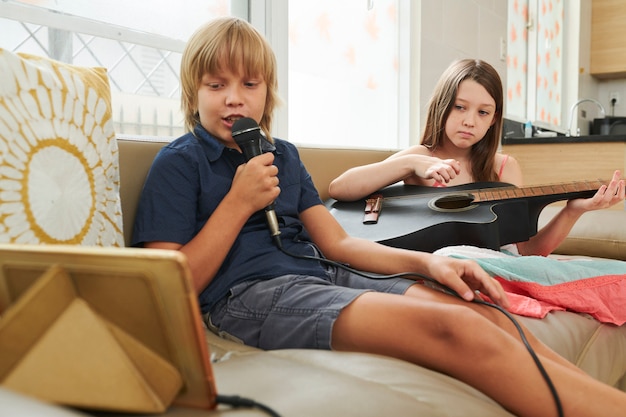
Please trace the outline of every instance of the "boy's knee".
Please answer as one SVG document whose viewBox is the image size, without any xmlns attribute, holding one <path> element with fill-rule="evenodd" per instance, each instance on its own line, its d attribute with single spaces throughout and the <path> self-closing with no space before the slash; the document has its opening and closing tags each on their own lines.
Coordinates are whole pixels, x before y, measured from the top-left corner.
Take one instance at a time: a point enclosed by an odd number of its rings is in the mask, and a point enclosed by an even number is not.
<svg viewBox="0 0 626 417">
<path fill-rule="evenodd" d="M 474 310 L 461 305 L 462 306 L 446 306 L 440 314 L 433 321 L 433 325 L 431 329 L 435 338 L 447 344 L 451 344 L 457 347 L 467 347 L 471 346 L 476 349 L 477 344 L 485 344 L 485 348 L 492 344 L 492 330 L 497 327 L 482 315 Z"/>
</svg>

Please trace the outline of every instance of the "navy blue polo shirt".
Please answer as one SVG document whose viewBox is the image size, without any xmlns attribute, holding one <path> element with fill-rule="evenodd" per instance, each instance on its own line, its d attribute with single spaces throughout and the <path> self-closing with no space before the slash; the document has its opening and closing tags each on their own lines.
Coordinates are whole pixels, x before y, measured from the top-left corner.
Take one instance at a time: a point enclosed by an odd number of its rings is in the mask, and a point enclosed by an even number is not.
<svg viewBox="0 0 626 417">
<path fill-rule="evenodd" d="M 186 244 L 198 233 L 229 190 L 237 167 L 245 161 L 245 157 L 238 151 L 224 146 L 198 124 L 193 134 L 189 133 L 164 146 L 156 157 L 146 179 L 139 203 L 134 225 L 132 245 L 138 246 L 145 242 L 162 241 Z M 326 278 L 325 268 L 317 261 L 298 259 L 285 254 L 276 247 L 270 235 L 263 210 L 253 214 L 243 227 L 213 280 L 198 296 L 203 313 L 208 312 L 215 303 L 228 294 L 229 289 L 236 284 L 250 279 L 265 279 L 290 274 L 308 275 Z M 276 138 L 274 145 L 264 139 L 263 150 L 274 152 L 281 192 L 274 204 L 279 224 L 283 246 L 288 252 L 305 255 L 315 255 L 316 251 L 307 232 L 299 219 L 299 213 L 315 205 L 322 203 L 310 176 L 301 161 L 296 147 L 288 142 Z"/>
</svg>

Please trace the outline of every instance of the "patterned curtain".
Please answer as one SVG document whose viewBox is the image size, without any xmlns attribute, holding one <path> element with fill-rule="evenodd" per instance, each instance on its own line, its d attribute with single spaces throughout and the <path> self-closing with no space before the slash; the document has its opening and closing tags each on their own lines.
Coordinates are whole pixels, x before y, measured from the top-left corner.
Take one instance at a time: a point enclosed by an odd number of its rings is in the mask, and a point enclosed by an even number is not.
<svg viewBox="0 0 626 417">
<path fill-rule="evenodd" d="M 563 65 L 563 25 L 564 5 L 562 0 L 509 0 L 508 11 L 508 45 L 507 68 L 507 115 L 555 126 L 560 126 L 562 118 L 562 105 L 561 100 Z M 530 88 L 535 88 L 535 114 L 528 114 L 528 100 Z M 536 32 L 536 44 L 529 43 L 529 29 Z M 529 74 L 529 59 L 533 59 L 537 70 L 533 73 Z M 529 19 L 529 10 L 536 10 Z"/>
</svg>

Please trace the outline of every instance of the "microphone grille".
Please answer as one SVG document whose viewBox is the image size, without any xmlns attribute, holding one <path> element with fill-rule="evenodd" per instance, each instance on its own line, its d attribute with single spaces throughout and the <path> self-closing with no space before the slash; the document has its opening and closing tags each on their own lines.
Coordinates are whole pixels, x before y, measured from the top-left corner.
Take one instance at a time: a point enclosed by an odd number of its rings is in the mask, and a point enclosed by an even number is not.
<svg viewBox="0 0 626 417">
<path fill-rule="evenodd" d="M 233 136 L 240 135 L 250 131 L 260 130 L 260 127 L 254 119 L 247 117 L 236 120 L 232 127 L 231 131 Z"/>
<path fill-rule="evenodd" d="M 254 157 L 261 154 L 262 152 L 260 129 L 256 121 L 250 118 L 243 118 L 236 121 L 233 125 L 231 130 L 232 132 L 232 136 L 247 160 L 249 160 Z"/>
</svg>

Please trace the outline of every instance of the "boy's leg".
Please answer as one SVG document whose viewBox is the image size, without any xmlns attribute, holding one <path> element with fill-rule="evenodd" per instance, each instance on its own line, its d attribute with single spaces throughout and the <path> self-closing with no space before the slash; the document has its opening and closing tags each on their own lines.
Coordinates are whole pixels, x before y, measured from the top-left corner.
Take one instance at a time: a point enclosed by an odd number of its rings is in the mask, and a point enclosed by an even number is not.
<svg viewBox="0 0 626 417">
<path fill-rule="evenodd" d="M 518 330 L 510 319 L 496 308 L 478 304 L 470 304 L 463 300 L 451 297 L 439 291 L 434 291 L 421 285 L 414 285 L 407 290 L 405 295 L 415 297 L 421 300 L 429 300 L 437 302 L 457 304 L 471 308 L 513 336 L 521 341 L 521 337 Z M 533 334 L 520 323 L 518 323 L 522 329 L 527 340 L 535 352 L 551 359 L 578 372 L 585 373 L 582 370 L 554 351 L 542 342 L 537 339 Z"/>
<path fill-rule="evenodd" d="M 342 311 L 333 326 L 332 347 L 337 350 L 369 352 L 403 359 L 452 376 L 473 386 L 490 396 L 516 415 L 525 416 L 557 416 L 553 397 L 530 355 L 519 340 L 474 309 L 474 304 L 441 301 L 437 299 L 421 299 L 415 295 L 410 297 L 370 292 L 361 295 Z M 539 353 L 541 360 L 558 391 L 566 416 L 621 416 L 626 408 L 626 394 Z M 430 289 L 424 289 L 426 295 Z"/>
</svg>

